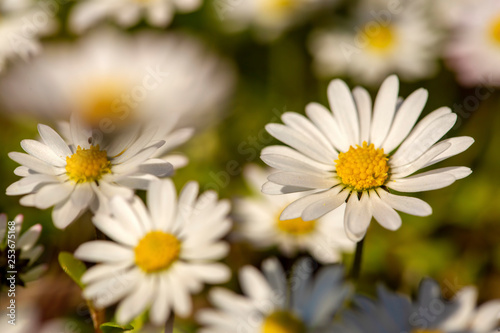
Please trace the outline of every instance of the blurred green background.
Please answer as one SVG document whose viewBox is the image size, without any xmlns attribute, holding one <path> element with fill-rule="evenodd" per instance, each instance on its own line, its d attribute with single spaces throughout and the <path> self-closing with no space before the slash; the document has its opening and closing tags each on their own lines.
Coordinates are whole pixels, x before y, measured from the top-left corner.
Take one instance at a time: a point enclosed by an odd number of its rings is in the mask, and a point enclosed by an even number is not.
<svg viewBox="0 0 500 333">
<path fill-rule="evenodd" d="M 482 88 L 481 93 L 488 92 L 487 98 L 481 98 L 476 88 L 464 88 L 457 83 L 452 73 L 441 62 L 439 71 L 434 78 L 411 83 L 401 82 L 400 96 L 405 97 L 421 86 L 429 90 L 429 99 L 422 116 L 441 106 L 448 106 L 459 114 L 457 124 L 446 136 L 472 136 L 476 142 L 466 152 L 440 163 L 439 167 L 462 165 L 473 168 L 473 174 L 444 189 L 415 194 L 433 207 L 433 215 L 423 218 L 403 214 L 403 226 L 393 233 L 373 222 L 366 237 L 361 277 L 356 290 L 369 295 L 374 295 L 376 284 L 382 283 L 393 289 L 409 294 L 414 293 L 421 279 L 429 275 L 440 283 L 446 296 L 450 297 L 464 285 L 478 286 L 480 303 L 500 296 L 500 93 L 492 88 Z M 322 12 L 303 25 L 294 28 L 273 42 L 265 44 L 256 42 L 248 31 L 232 35 L 222 32 L 210 2 L 192 14 L 177 14 L 168 30 L 188 31 L 201 38 L 236 64 L 239 77 L 235 91 L 223 117 L 214 125 L 201 131 L 180 149 L 190 158 L 190 164 L 177 172 L 174 180 L 179 189 L 188 180 L 199 180 L 202 189 L 215 188 L 223 199 L 249 195 L 241 174 L 242 167 L 248 163 L 264 164 L 258 158 L 259 151 L 267 145 L 275 143 L 264 130 L 265 123 L 279 122 L 278 115 L 286 111 L 304 112 L 305 105 L 313 100 L 327 106 L 326 89 L 329 80 L 318 80 L 311 71 L 311 57 L 305 46 L 312 27 L 320 22 L 339 17 L 344 18 L 350 6 L 345 5 Z M 7 157 L 8 152 L 21 150 L 19 142 L 23 139 L 35 138 L 37 120 L 26 116 L 7 115 L 0 112 L 0 201 L 0 212 L 5 212 L 11 219 L 17 214 L 25 214 L 24 230 L 37 223 L 44 225 L 40 242 L 46 249 L 40 261 L 49 263 L 50 269 L 34 291 L 26 291 L 23 297 L 28 297 L 40 304 L 44 320 L 67 315 L 89 328 L 88 315 L 84 309 L 79 291 L 57 266 L 57 255 L 61 250 L 72 251 L 80 244 L 95 237 L 88 213 L 63 231 L 56 229 L 50 220 L 50 209 L 43 211 L 18 205 L 19 197 L 7 197 L 4 189 L 19 178 L 12 173 L 17 165 Z M 235 272 L 245 264 L 260 265 L 261 261 L 271 255 L 280 255 L 276 250 L 262 251 L 253 249 L 247 244 L 234 242 L 229 256 L 224 260 Z M 179 327 L 190 333 L 196 325 L 192 318 L 178 320 Z M 76 38 L 63 25 L 61 32 L 49 40 L 63 40 Z M 195 296 L 195 307 L 208 306 L 204 289 L 203 293 Z M 228 168 L 235 169 L 234 175 L 227 179 L 220 176 Z M 61 21 L 66 22 L 69 5 L 60 12 Z M 234 277 L 227 285 L 235 291 L 239 288 Z M 352 255 L 345 255 L 344 264 L 349 268 L 352 263 Z M 144 23 L 123 32 L 150 28 Z M 342 77 L 352 87 L 359 83 L 352 78 Z M 290 268 L 292 260 L 282 260 Z M 372 87 L 370 91 L 373 98 L 377 89 Z"/>
</svg>

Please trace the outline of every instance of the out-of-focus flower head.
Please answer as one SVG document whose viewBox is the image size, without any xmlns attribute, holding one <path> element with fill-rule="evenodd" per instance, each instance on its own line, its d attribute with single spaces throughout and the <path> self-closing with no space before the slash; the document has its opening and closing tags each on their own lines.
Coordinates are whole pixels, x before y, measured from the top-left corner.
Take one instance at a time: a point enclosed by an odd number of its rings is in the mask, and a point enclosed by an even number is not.
<svg viewBox="0 0 500 333">
<path fill-rule="evenodd" d="M 299 194 L 290 194 L 286 196 L 278 196 L 264 195 L 260 192 L 262 186 L 266 181 L 272 170 L 264 170 L 255 165 L 248 165 L 244 170 L 245 177 L 252 189 L 255 196 L 236 200 L 235 213 L 240 222 L 237 228 L 237 234 L 250 242 L 257 247 L 264 248 L 276 245 L 281 252 L 288 256 L 293 256 L 299 251 L 307 251 L 318 261 L 324 263 L 340 262 L 342 252 L 351 252 L 354 248 L 355 243 L 348 239 L 345 233 L 343 224 L 344 218 L 344 209 L 339 209 L 316 220 L 304 221 L 300 218 L 281 221 L 279 217 L 284 208 L 293 201 L 299 198 Z"/>
<path fill-rule="evenodd" d="M 241 269 L 239 275 L 240 283 L 244 296 L 239 295 L 222 288 L 215 288 L 210 292 L 209 299 L 218 309 L 203 309 L 198 312 L 196 319 L 205 326 L 199 333 L 221 333 L 232 332 L 265 333 L 285 332 L 302 333 L 311 332 L 315 333 L 327 332 L 333 317 L 351 293 L 351 286 L 344 282 L 343 266 L 326 266 L 320 269 L 313 278 L 314 265 L 312 259 L 301 259 L 293 266 L 289 284 L 282 266 L 275 257 L 264 261 L 262 265 L 262 273 L 252 266 L 246 266 Z"/>
<path fill-rule="evenodd" d="M 358 8 L 356 21 L 349 31 L 344 31 L 336 29 L 324 29 L 313 32 L 310 39 L 309 47 L 314 59 L 313 67 L 319 77 L 332 77 L 342 75 L 346 75 L 361 83 L 374 85 L 379 84 L 387 75 L 395 73 L 404 80 L 410 81 L 429 77 L 434 74 L 437 68 L 437 58 L 440 53 L 439 44 L 440 39 L 436 31 L 432 30 L 426 11 L 426 4 L 423 0 L 411 1 L 397 1 L 383 0 L 379 1 L 363 1 Z"/>
<path fill-rule="evenodd" d="M 0 72 L 4 69 L 6 59 L 16 56 L 26 60 L 31 56 L 40 52 L 41 48 L 38 38 L 53 33 L 57 28 L 57 23 L 53 17 L 57 9 L 44 5 L 33 0 L 0 0 Z"/>
<path fill-rule="evenodd" d="M 158 27 L 165 27 L 170 24 L 176 11 L 186 13 L 194 11 L 200 7 L 202 0 L 103 0 L 81 0 L 73 8 L 69 20 L 71 29 L 75 32 L 80 33 L 86 30 L 90 27 L 107 18 L 111 19 L 123 27 L 129 27 L 138 23 L 143 16 L 150 25 Z"/>
<path fill-rule="evenodd" d="M 13 113 L 26 113 L 51 119 L 68 119 L 69 113 L 78 113 L 82 119 L 106 133 L 131 123 L 162 120 L 166 123 L 176 122 L 175 128 L 198 126 L 206 126 L 223 109 L 234 83 L 234 74 L 231 66 L 208 49 L 196 38 L 182 34 L 144 31 L 129 35 L 110 29 L 96 30 L 75 43 L 55 42 L 46 46 L 44 53 L 29 64 L 20 64 L 11 69 L 0 82 L 0 102 L 4 109 Z"/>
<path fill-rule="evenodd" d="M 33 265 L 39 258 L 43 251 L 44 247 L 36 244 L 43 227 L 39 224 L 34 225 L 21 234 L 23 219 L 23 215 L 18 215 L 11 221 L 8 220 L 6 214 L 0 214 L 0 277 L 1 279 L 0 286 L 6 286 L 8 290 L 13 284 L 25 286 L 25 283 L 36 280 L 46 271 L 47 267 L 44 263 L 33 267 Z M 17 273 L 7 273 L 13 271 Z"/>
<path fill-rule="evenodd" d="M 483 0 L 464 4 L 461 9 L 459 18 L 453 26 L 452 34 L 446 48 L 445 55 L 447 59 L 447 63 L 457 74 L 458 81 L 464 85 L 471 86 L 477 85 L 492 86 L 500 86 L 500 2 L 495 0 Z"/>
<path fill-rule="evenodd" d="M 320 10 L 331 7 L 338 1 L 336 0 L 257 0 L 233 1 L 213 0 L 213 5 L 218 17 L 228 31 L 239 31 L 251 26 L 255 32 L 257 38 L 262 41 L 270 41 L 278 37 L 287 29 L 304 21 L 314 13 Z"/>
<path fill-rule="evenodd" d="M 131 200 L 134 193 L 133 189 L 146 189 L 150 182 L 172 174 L 173 166 L 165 160 L 151 158 L 165 142 L 161 140 L 154 140 L 157 128 L 153 127 L 127 131 L 108 142 L 102 142 L 103 138 L 84 128 L 75 115 L 71 118 L 68 143 L 53 129 L 41 123 L 38 127 L 41 140 L 23 140 L 20 145 L 29 154 L 10 152 L 8 157 L 22 165 L 13 172 L 23 178 L 9 186 L 6 191 L 7 195 L 25 195 L 19 200 L 22 205 L 44 209 L 54 206 L 51 216 L 56 227 L 63 229 L 89 208 L 94 212 L 107 211 L 109 198 L 117 195 Z"/>
<path fill-rule="evenodd" d="M 500 300 L 494 300 L 476 308 L 477 290 L 473 287 L 466 287 L 460 290 L 451 301 L 444 300 L 441 296 L 441 291 L 438 283 L 430 279 L 424 279 L 421 284 L 417 300 L 413 302 L 406 296 L 389 291 L 382 287 L 378 287 L 378 302 L 365 297 L 357 296 L 353 300 L 359 309 L 344 311 L 341 323 L 335 325 L 331 333 L 399 333 L 403 332 L 418 333 L 491 333 L 496 332 L 500 317 Z"/>
<path fill-rule="evenodd" d="M 149 317 L 155 325 L 164 325 L 172 310 L 177 315 L 184 317 L 192 312 L 192 303 L 190 294 L 197 293 L 202 289 L 203 283 L 219 283 L 227 281 L 231 275 L 228 267 L 215 261 L 224 257 L 229 251 L 228 244 L 220 240 L 231 229 L 231 221 L 226 217 L 231 207 L 227 200 L 219 200 L 215 192 L 207 191 L 198 197 L 199 187 L 194 181 L 186 184 L 178 196 L 172 181 L 168 179 L 152 183 L 147 194 L 148 208 L 137 196 L 132 204 L 119 197 L 115 197 L 111 201 L 109 214 L 97 214 L 94 218 L 94 224 L 113 241 L 96 241 L 85 243 L 76 250 L 75 256 L 81 260 L 100 263 L 89 269 L 82 277 L 82 282 L 87 285 L 83 293 L 85 298 L 91 299 L 98 308 L 106 307 L 120 300 L 116 316 L 119 323 L 127 323 L 150 307 Z"/>
</svg>

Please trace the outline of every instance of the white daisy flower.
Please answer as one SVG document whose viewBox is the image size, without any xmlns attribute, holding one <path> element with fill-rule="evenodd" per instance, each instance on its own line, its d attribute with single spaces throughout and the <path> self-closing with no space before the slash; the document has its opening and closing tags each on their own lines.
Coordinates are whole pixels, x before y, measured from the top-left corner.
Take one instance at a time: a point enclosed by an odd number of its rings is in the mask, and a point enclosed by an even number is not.
<svg viewBox="0 0 500 333">
<path fill-rule="evenodd" d="M 198 184 L 194 182 L 187 183 L 177 199 L 174 183 L 168 179 L 151 183 L 147 196 L 148 210 L 137 196 L 132 205 L 120 197 L 112 198 L 110 205 L 110 215 L 98 214 L 93 219 L 96 226 L 116 243 L 109 241 L 95 241 L 83 244 L 74 252 L 77 258 L 87 261 L 101 263 L 89 269 L 83 276 L 81 281 L 86 284 L 83 294 L 85 298 L 92 300 L 97 308 L 106 307 L 121 299 L 116 315 L 119 323 L 125 324 L 150 307 L 149 314 L 151 321 L 157 325 L 165 324 L 171 310 L 179 316 L 186 316 L 191 313 L 192 307 L 190 295 L 201 290 L 203 283 L 220 283 L 229 280 L 230 271 L 224 264 L 212 262 L 225 256 L 229 250 L 228 244 L 218 240 L 229 232 L 232 223 L 227 217 L 230 207 L 229 201 L 224 200 L 218 201 L 216 192 L 210 191 L 205 192 L 198 198 Z"/>
<path fill-rule="evenodd" d="M 238 31 L 246 28 L 250 26 L 254 28 L 257 38 L 264 41 L 270 41 L 278 37 L 287 29 L 302 22 L 315 12 L 330 7 L 338 1 L 334 0 L 266 0 L 230 1 L 214 0 L 214 7 L 216 12 L 220 19 L 224 21 L 226 28 L 230 31 Z"/>
<path fill-rule="evenodd" d="M 371 98 L 365 89 L 358 87 L 351 92 L 342 80 L 333 80 L 328 87 L 328 97 L 332 111 L 317 103 L 311 103 L 306 106 L 307 118 L 291 111 L 282 115 L 283 124 L 269 124 L 265 127 L 271 135 L 289 146 L 271 146 L 262 150 L 261 159 L 270 166 L 281 171 L 269 176 L 262 189 L 264 193 L 278 195 L 287 193 L 304 192 L 301 198 L 288 205 L 280 215 L 281 220 L 300 218 L 307 221 L 316 219 L 346 203 L 344 222 L 347 235 L 356 242 L 363 238 L 373 216 L 385 229 L 396 230 L 401 226 L 401 218 L 395 210 L 418 216 L 426 216 L 432 213 L 431 207 L 420 199 L 398 195 L 390 192 L 419 192 L 443 188 L 470 174 L 471 170 L 466 167 L 446 167 L 412 175 L 416 172 L 466 150 L 475 141 L 469 137 L 450 138 L 438 142 L 455 124 L 457 116 L 447 107 L 437 109 L 415 124 L 425 105 L 428 95 L 426 90 L 420 89 L 411 94 L 406 100 L 398 103 L 399 82 L 397 76 L 389 76 L 382 85 L 372 108 Z"/>
<path fill-rule="evenodd" d="M 347 75 L 361 82 L 372 85 L 379 84 L 388 74 L 397 73 L 402 79 L 410 81 L 429 77 L 434 74 L 437 68 L 437 59 L 440 52 L 439 46 L 440 40 L 436 31 L 432 30 L 425 11 L 425 3 L 421 1 L 408 1 L 398 2 L 399 6 L 390 11 L 394 6 L 394 2 L 388 5 L 386 0 L 381 4 L 366 4 L 359 7 L 359 16 L 353 28 L 349 31 L 326 29 L 316 31 L 311 35 L 309 47 L 314 59 L 313 66 L 318 76 L 327 77 Z"/>
<path fill-rule="evenodd" d="M 145 31 L 127 35 L 113 29 L 96 31 L 73 43 L 47 43 L 43 53 L 29 64 L 14 66 L 0 82 L 0 103 L 3 109 L 13 114 L 26 113 L 45 119 L 68 119 L 70 113 L 77 113 L 87 122 L 106 133 L 114 131 L 128 124 L 168 118 L 168 124 L 174 122 L 174 129 L 205 126 L 216 119 L 232 90 L 234 83 L 234 74 L 232 66 L 205 47 L 199 40 L 183 34 Z"/>
<path fill-rule="evenodd" d="M 475 1 L 467 5 L 462 6 L 460 20 L 456 20 L 452 36 L 449 40 L 446 50 L 447 64 L 457 72 L 457 78 L 462 84 L 471 86 L 476 85 L 500 86 L 500 2 L 493 0 L 483 0 L 479 2 Z"/>
<path fill-rule="evenodd" d="M 38 6 L 34 0 L 2 0 L 0 3 L 0 72 L 4 67 L 6 59 L 16 56 L 26 59 L 30 56 L 41 52 L 41 46 L 38 40 L 39 37 L 48 35 L 54 31 L 56 27 L 54 20 Z M 40 19 L 45 20 L 41 23 Z"/>
<path fill-rule="evenodd" d="M 314 278 L 312 276 L 313 268 L 310 260 L 300 260 L 293 269 L 289 285 L 287 282 L 285 273 L 277 259 L 273 258 L 263 262 L 262 273 L 252 266 L 246 266 L 241 269 L 239 275 L 240 283 L 244 296 L 236 294 L 223 288 L 214 288 L 209 295 L 209 299 L 218 309 L 203 309 L 198 312 L 197 320 L 206 327 L 200 329 L 199 333 L 221 333 L 234 332 L 257 333 L 286 333 L 325 332 L 330 324 L 333 317 L 350 293 L 351 287 L 344 283 L 342 266 L 334 266 L 324 267 L 319 270 Z"/>
<path fill-rule="evenodd" d="M 322 263 L 330 263 L 339 262 L 342 258 L 342 252 L 352 252 L 355 244 L 345 235 L 343 224 L 345 206 L 327 214 L 323 217 L 316 220 L 304 221 L 300 218 L 280 221 L 279 217 L 284 208 L 289 204 L 301 196 L 297 194 L 290 194 L 286 196 L 274 196 L 262 195 L 260 190 L 267 177 L 272 172 L 260 168 L 255 165 L 249 165 L 244 170 L 245 177 L 256 196 L 237 200 L 235 207 L 235 214 L 241 220 L 236 232 L 256 247 L 264 248 L 276 245 L 281 252 L 290 257 L 296 255 L 297 251 L 307 251 L 317 260 Z"/>
<path fill-rule="evenodd" d="M 354 301 L 358 308 L 358 311 L 346 311 L 343 316 L 342 322 L 334 326 L 332 333 L 399 333 L 403 332 L 418 333 L 496 333 L 500 317 L 500 300 L 489 301 L 476 309 L 477 291 L 475 287 L 466 287 L 460 290 L 451 301 L 445 301 L 441 296 L 439 284 L 433 280 L 427 279 L 422 281 L 419 292 L 417 301 L 411 302 L 408 297 L 389 291 L 382 287 L 378 288 L 379 301 L 375 302 L 365 297 L 355 297 Z"/>
<path fill-rule="evenodd" d="M 134 192 L 130 188 L 144 188 L 146 183 L 172 173 L 173 169 L 172 165 L 160 159 L 150 158 L 164 143 L 164 141 L 151 142 L 156 132 L 154 128 L 146 129 L 139 136 L 138 131 L 130 131 L 103 145 L 99 140 L 81 128 L 80 124 L 76 117 L 71 118 L 71 143 L 67 144 L 58 133 L 48 126 L 39 124 L 38 130 L 42 140 L 23 140 L 20 145 L 28 154 L 13 152 L 9 153 L 9 158 L 22 165 L 13 172 L 23 178 L 9 186 L 6 191 L 7 195 L 26 195 L 19 200 L 23 206 L 33 206 L 43 210 L 53 206 L 52 217 L 55 227 L 64 228 L 90 207 L 93 212 L 107 208 L 108 200 L 116 194 L 131 200 Z"/>
<path fill-rule="evenodd" d="M 124 28 L 132 26 L 138 23 L 143 16 L 145 16 L 147 23 L 153 26 L 160 27 L 165 27 L 169 25 L 176 11 L 183 13 L 193 12 L 201 6 L 202 0 L 102 0 L 88 0 L 77 3 L 72 9 L 69 19 L 70 29 L 75 32 L 81 33 L 106 18 L 110 18 Z"/>
<path fill-rule="evenodd" d="M 22 224 L 24 219 L 23 215 L 17 215 L 12 221 L 8 221 L 6 214 L 0 214 L 0 252 L 2 265 L 0 265 L 0 285 L 5 284 L 10 285 L 10 281 L 6 279 L 12 274 L 7 274 L 8 271 L 15 271 L 16 284 L 23 285 L 37 279 L 47 270 L 47 264 L 41 264 L 33 267 L 33 264 L 38 260 L 42 253 L 44 248 L 42 245 L 36 245 L 41 233 L 42 226 L 39 224 L 34 225 L 21 234 Z M 14 268 L 9 268 L 11 256 L 12 244 L 15 244 L 15 260 Z"/>
</svg>

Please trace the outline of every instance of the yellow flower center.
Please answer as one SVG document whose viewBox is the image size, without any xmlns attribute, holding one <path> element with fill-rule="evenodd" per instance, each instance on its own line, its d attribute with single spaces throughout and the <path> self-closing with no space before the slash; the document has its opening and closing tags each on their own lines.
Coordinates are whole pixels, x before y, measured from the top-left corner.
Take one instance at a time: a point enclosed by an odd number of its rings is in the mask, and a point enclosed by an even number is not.
<svg viewBox="0 0 500 333">
<path fill-rule="evenodd" d="M 261 329 L 261 333 L 306 333 L 306 328 L 302 321 L 293 314 L 289 312 L 285 311 L 276 311 L 266 317 L 262 325 Z"/>
<path fill-rule="evenodd" d="M 388 158 L 383 149 L 375 149 L 373 144 L 367 145 L 366 140 L 361 148 L 358 144 L 356 149 L 351 146 L 346 153 L 340 153 L 335 161 L 337 174 L 343 184 L 355 190 L 360 191 L 381 186 L 383 185 L 388 177 L 389 166 L 387 164 Z"/>
<path fill-rule="evenodd" d="M 383 26 L 379 24 L 367 24 L 361 32 L 367 39 L 369 49 L 376 52 L 386 52 L 390 50 L 394 46 L 395 42 L 395 36 L 394 29 L 390 26 Z"/>
<path fill-rule="evenodd" d="M 273 17 L 277 19 L 283 19 L 292 13 L 298 5 L 299 1 L 297 0 L 261 0 L 261 10 L 263 14 L 269 17 Z"/>
<path fill-rule="evenodd" d="M 442 331 L 440 330 L 429 330 L 415 329 L 417 330 L 412 330 L 411 333 L 442 333 Z"/>
<path fill-rule="evenodd" d="M 77 150 L 73 155 L 66 157 L 66 171 L 69 178 L 76 183 L 91 182 L 99 180 L 104 174 L 111 173 L 111 162 L 109 161 L 105 150 L 100 151 L 99 145 L 95 146 L 91 145 L 89 149 L 83 149 L 78 145 Z"/>
<path fill-rule="evenodd" d="M 95 80 L 91 80 L 91 84 L 85 87 L 82 87 L 78 93 L 79 98 L 78 103 L 83 119 L 89 124 L 95 127 L 100 127 L 102 119 L 106 119 L 116 126 L 120 126 L 130 121 L 132 111 L 135 109 L 138 101 L 131 96 L 131 92 L 124 80 L 119 80 L 115 78 L 106 78 Z"/>
<path fill-rule="evenodd" d="M 497 16 L 493 21 L 490 27 L 490 34 L 492 39 L 496 44 L 500 44 L 500 16 Z"/>
<path fill-rule="evenodd" d="M 295 236 L 305 235 L 311 233 L 315 230 L 316 224 L 316 220 L 306 221 L 302 220 L 302 218 L 298 218 L 286 220 L 280 220 L 278 215 L 276 219 L 277 223 L 277 228 L 281 231 L 287 234 Z"/>
<path fill-rule="evenodd" d="M 180 253 L 181 243 L 174 235 L 160 231 L 151 231 L 143 237 L 135 248 L 135 261 L 138 267 L 147 273 L 152 273 L 164 270 L 170 267 L 170 265 L 178 259 Z"/>
</svg>

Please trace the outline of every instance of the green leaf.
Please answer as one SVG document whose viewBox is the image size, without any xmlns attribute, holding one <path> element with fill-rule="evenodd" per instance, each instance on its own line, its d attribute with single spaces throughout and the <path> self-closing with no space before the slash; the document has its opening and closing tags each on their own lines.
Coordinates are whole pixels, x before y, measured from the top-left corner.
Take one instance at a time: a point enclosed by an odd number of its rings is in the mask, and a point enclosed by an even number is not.
<svg viewBox="0 0 500 333">
<path fill-rule="evenodd" d="M 63 251 L 59 253 L 58 260 L 61 267 L 66 274 L 68 274 L 83 290 L 84 285 L 81 281 L 81 276 L 85 273 L 86 269 L 85 264 L 81 261 L 75 258 L 71 253 Z"/>
<path fill-rule="evenodd" d="M 130 331 L 134 329 L 134 327 L 130 325 L 127 325 L 123 326 L 113 322 L 108 322 L 100 325 L 101 330 L 105 333 L 119 333 L 127 331 Z"/>
</svg>

